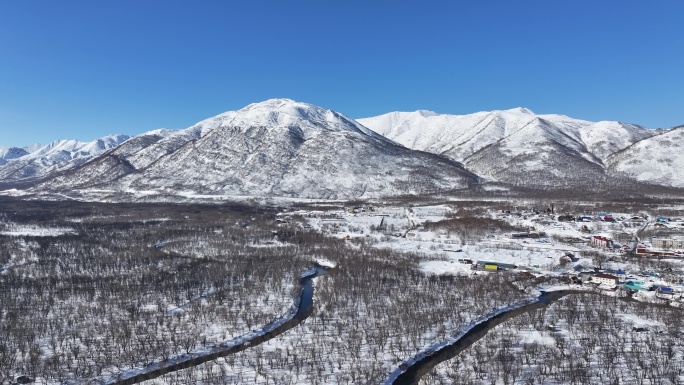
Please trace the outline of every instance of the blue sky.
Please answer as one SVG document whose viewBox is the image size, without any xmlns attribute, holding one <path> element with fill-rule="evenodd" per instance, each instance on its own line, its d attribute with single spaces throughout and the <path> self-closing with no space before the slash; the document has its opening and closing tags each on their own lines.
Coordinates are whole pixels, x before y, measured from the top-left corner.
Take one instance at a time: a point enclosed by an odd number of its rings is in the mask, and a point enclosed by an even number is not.
<svg viewBox="0 0 684 385">
<path fill-rule="evenodd" d="M 64 138 L 87 140 L 114 133 L 136 134 L 158 128 L 184 128 L 205 118 L 273 97 L 286 97 L 323 106 L 357 118 L 398 110 L 409 111 L 424 109 L 457 114 L 522 106 L 539 113 L 558 113 L 589 120 L 620 120 L 654 128 L 684 125 L 684 29 L 680 26 L 684 8 L 683 1 L 540 1 L 281 1 L 53 1 L 24 0 L 0 2 L 0 145 L 22 145 Z"/>
</svg>

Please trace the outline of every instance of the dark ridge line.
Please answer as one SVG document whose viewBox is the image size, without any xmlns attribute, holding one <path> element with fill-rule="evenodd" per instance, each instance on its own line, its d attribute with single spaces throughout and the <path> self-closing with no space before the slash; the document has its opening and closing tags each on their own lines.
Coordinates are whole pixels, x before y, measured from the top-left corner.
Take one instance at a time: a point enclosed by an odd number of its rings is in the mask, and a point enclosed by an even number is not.
<svg viewBox="0 0 684 385">
<path fill-rule="evenodd" d="M 297 311 L 288 319 L 280 318 L 266 325 L 256 332 L 267 330 L 262 334 L 258 334 L 252 338 L 246 337 L 237 337 L 211 349 L 208 353 L 193 357 L 189 354 L 177 356 L 178 362 L 168 360 L 164 362 L 153 363 L 142 369 L 143 372 L 130 377 L 108 380 L 92 380 L 84 383 L 89 384 L 114 385 L 130 385 L 153 379 L 169 373 L 189 368 L 239 352 L 260 344 L 278 336 L 299 325 L 311 315 L 313 308 L 313 299 L 314 287 L 313 278 L 323 275 L 330 268 L 318 265 L 303 274 L 300 279 L 301 292 L 295 304 Z M 236 345 L 228 346 L 223 345 L 243 338 L 247 338 Z"/>
</svg>

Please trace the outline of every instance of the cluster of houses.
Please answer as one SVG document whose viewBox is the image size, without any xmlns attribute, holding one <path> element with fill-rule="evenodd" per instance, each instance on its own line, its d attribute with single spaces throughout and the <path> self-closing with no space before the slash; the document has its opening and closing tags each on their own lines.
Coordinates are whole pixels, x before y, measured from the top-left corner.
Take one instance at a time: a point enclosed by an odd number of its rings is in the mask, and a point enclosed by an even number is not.
<svg viewBox="0 0 684 385">
<path fill-rule="evenodd" d="M 652 281 L 662 278 L 659 274 L 652 272 L 643 272 L 636 275 L 630 275 L 621 270 L 606 270 L 604 271 L 581 271 L 578 275 L 572 277 L 572 281 L 579 284 L 593 285 L 599 288 L 607 290 L 616 290 L 619 288 L 634 292 L 645 291 L 655 292 L 656 297 L 667 299 L 676 299 L 681 297 L 684 292 L 684 281 L 680 285 L 670 286 L 653 283 Z"/>
<path fill-rule="evenodd" d="M 580 215 L 576 216 L 569 214 L 565 214 L 557 217 L 558 222 L 593 222 L 598 221 L 609 222 L 613 223 L 617 221 L 625 221 L 627 218 L 620 217 L 616 218 L 611 214 L 604 213 L 600 213 L 596 215 Z M 645 219 L 636 215 L 629 220 L 641 222 L 646 220 Z"/>
<path fill-rule="evenodd" d="M 653 226 L 657 228 L 680 228 L 684 227 L 684 222 L 680 219 L 675 219 L 663 217 L 658 217 L 653 225 Z"/>
<path fill-rule="evenodd" d="M 630 250 L 630 247 L 626 244 L 620 244 L 616 242 L 610 238 L 604 235 L 595 235 L 590 238 L 589 244 L 593 247 L 609 251 L 613 251 L 626 252 Z"/>
<path fill-rule="evenodd" d="M 684 232 L 681 236 L 671 235 L 673 229 L 684 230 L 684 219 L 675 219 L 663 217 L 651 217 L 641 214 L 636 215 L 601 213 L 586 214 L 568 213 L 549 214 L 542 216 L 534 216 L 538 212 L 534 210 L 524 211 L 502 211 L 501 217 L 514 217 L 531 218 L 533 222 L 543 225 L 548 225 L 552 228 L 559 222 L 572 222 L 577 223 L 573 227 L 585 234 L 574 241 L 572 237 L 566 238 L 576 247 L 583 249 L 582 244 L 587 245 L 599 250 L 603 253 L 634 253 L 639 256 L 664 257 L 673 258 L 684 257 Z M 675 289 L 670 288 L 665 282 L 681 282 L 684 277 L 670 277 L 660 285 L 649 282 L 652 277 L 641 279 L 637 276 L 628 278 L 625 273 L 593 270 L 585 272 L 575 272 L 575 276 L 569 275 L 567 279 L 580 283 L 594 284 L 598 287 L 615 289 L 620 288 L 627 290 L 638 291 L 643 290 L 654 291 L 657 296 L 667 298 L 672 296 L 679 297 L 683 285 L 675 284 Z M 668 235 L 652 237 L 650 243 L 638 243 L 636 238 L 631 242 L 617 242 L 610 236 L 610 232 L 622 228 L 639 228 L 643 229 L 647 227 L 667 227 Z M 506 238 L 524 241 L 530 238 L 535 239 L 544 235 L 531 227 L 529 231 L 509 233 Z M 479 261 L 473 265 L 473 270 L 492 271 L 499 271 L 509 269 L 499 264 L 483 261 Z M 570 263 L 561 258 L 561 264 Z M 607 233 L 601 232 L 605 229 Z"/>
<path fill-rule="evenodd" d="M 566 275 L 568 282 L 586 285 L 592 285 L 599 289 L 610 291 L 621 289 L 634 292 L 642 291 L 653 292 L 656 297 L 664 299 L 684 299 L 684 272 L 674 273 L 668 273 L 663 276 L 654 272 L 645 271 L 635 274 L 630 274 L 621 270 L 601 270 L 594 268 L 588 268 L 578 265 Z M 491 272 L 497 272 L 513 270 L 530 270 L 522 266 L 506 263 L 482 260 L 474 261 L 470 259 L 458 259 L 459 263 L 471 265 L 473 270 Z M 669 282 L 681 282 L 681 284 L 667 286 L 662 279 L 666 279 Z M 519 274 L 527 273 L 523 271 Z"/>
<path fill-rule="evenodd" d="M 624 220 L 624 218 L 615 218 L 610 214 L 606 214 L 602 213 L 595 216 L 589 215 L 580 215 L 576 217 L 570 214 L 561 215 L 557 218 L 559 222 L 594 222 L 598 221 L 609 222 L 615 222 L 618 220 Z M 642 220 L 644 219 L 640 218 Z"/>
<path fill-rule="evenodd" d="M 652 238 L 650 246 L 640 242 L 635 249 L 635 254 L 644 256 L 671 257 L 684 256 L 684 238 Z M 615 242 L 611 238 L 601 235 L 595 235 L 590 238 L 589 244 L 593 247 L 610 251 L 615 251 L 626 252 L 630 250 L 629 246 L 625 244 L 621 245 Z"/>
<path fill-rule="evenodd" d="M 345 209 L 348 213 L 352 214 L 356 214 L 368 211 L 375 211 L 375 207 L 368 205 L 366 206 L 357 206 L 345 207 Z"/>
</svg>

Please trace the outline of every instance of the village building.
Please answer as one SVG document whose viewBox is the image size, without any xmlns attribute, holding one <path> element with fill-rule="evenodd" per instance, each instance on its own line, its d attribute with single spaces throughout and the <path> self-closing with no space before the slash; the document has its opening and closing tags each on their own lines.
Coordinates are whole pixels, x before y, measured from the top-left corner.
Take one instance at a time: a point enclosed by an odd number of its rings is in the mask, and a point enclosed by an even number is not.
<svg viewBox="0 0 684 385">
<path fill-rule="evenodd" d="M 513 269 L 517 268 L 517 266 L 513 264 L 501 263 L 502 262 L 481 261 L 477 261 L 476 264 L 478 270 L 493 271 Z"/>
<path fill-rule="evenodd" d="M 624 286 L 625 288 L 630 290 L 637 291 L 644 290 L 644 286 L 645 282 L 641 281 L 630 280 L 625 282 Z"/>
<path fill-rule="evenodd" d="M 656 295 L 661 298 L 669 298 L 674 296 L 675 292 L 672 288 L 662 286 L 664 287 L 659 287 L 656 291 Z"/>
<path fill-rule="evenodd" d="M 617 270 L 607 269 L 609 270 L 605 270 L 604 273 L 613 275 L 617 277 L 619 282 L 622 282 L 626 280 L 627 274 L 625 271 L 621 270 Z"/>
<path fill-rule="evenodd" d="M 674 251 L 676 250 L 671 250 L 655 249 L 649 248 L 644 245 L 639 245 L 636 249 L 636 254 L 644 256 L 663 257 L 668 257 L 677 256 L 680 250 Z"/>
<path fill-rule="evenodd" d="M 613 241 L 609 238 L 602 236 L 600 236 L 596 235 L 598 236 L 593 236 L 590 242 L 592 246 L 596 247 L 605 248 L 612 248 L 613 246 Z"/>
<path fill-rule="evenodd" d="M 611 215 L 606 215 L 602 217 L 603 221 L 608 222 L 615 222 L 615 218 Z"/>
<path fill-rule="evenodd" d="M 593 275 L 591 283 L 596 283 L 600 285 L 605 285 L 614 286 L 618 284 L 618 277 L 614 276 L 614 275 L 602 273 L 598 273 L 598 274 Z"/>
<path fill-rule="evenodd" d="M 665 249 L 684 250 L 684 238 L 651 238 L 651 244 L 654 248 Z"/>
</svg>

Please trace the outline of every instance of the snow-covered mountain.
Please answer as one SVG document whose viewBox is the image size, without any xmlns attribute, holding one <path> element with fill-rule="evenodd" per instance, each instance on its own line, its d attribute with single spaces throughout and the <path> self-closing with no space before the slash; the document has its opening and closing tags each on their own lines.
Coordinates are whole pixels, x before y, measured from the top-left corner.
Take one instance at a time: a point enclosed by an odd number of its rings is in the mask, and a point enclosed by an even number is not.
<svg viewBox="0 0 684 385">
<path fill-rule="evenodd" d="M 9 160 L 16 159 L 29 154 L 25 149 L 16 147 L 12 147 L 0 146 L 0 165 L 6 164 Z"/>
<path fill-rule="evenodd" d="M 58 140 L 44 146 L 40 147 L 29 153 L 26 149 L 13 149 L 13 154 L 20 155 L 7 160 L 4 164 L 0 165 L 0 181 L 7 183 L 33 181 L 52 176 L 56 173 L 73 168 L 117 146 L 130 137 L 126 135 L 111 135 L 89 142 L 82 142 L 74 140 Z"/>
<path fill-rule="evenodd" d="M 339 113 L 312 105 L 285 99 L 273 99 L 264 102 L 252 104 L 240 110 L 227 112 L 201 122 L 187 129 L 173 132 L 143 134 L 69 172 L 51 179 L 39 187 L 55 190 L 92 187 L 122 191 L 152 190 L 175 193 L 237 195 L 282 196 L 308 198 L 355 198 L 441 191 L 467 187 L 477 182 L 478 178 L 455 161 L 436 155 L 408 149 L 389 140 Z M 130 146 L 134 141 L 153 137 L 146 146 Z"/>
<path fill-rule="evenodd" d="M 310 198 L 361 198 L 441 191 L 466 187 L 481 182 L 480 177 L 496 182 L 537 188 L 562 189 L 611 183 L 618 185 L 637 182 L 683 187 L 684 146 L 684 127 L 669 130 L 651 130 L 635 125 L 609 121 L 593 122 L 552 114 L 539 115 L 525 108 L 460 115 L 439 114 L 431 111 L 395 112 L 356 121 L 336 112 L 287 99 L 273 99 L 212 117 L 183 130 L 155 130 L 130 138 L 124 135 L 112 136 L 86 143 L 70 140 L 57 141 L 37 149 L 0 148 L 0 184 L 6 186 L 14 182 L 41 182 L 34 188 L 55 191 L 90 189 L 126 192 L 152 190 L 160 193 L 279 196 Z"/>
<path fill-rule="evenodd" d="M 611 156 L 607 161 L 609 171 L 616 174 L 621 174 L 638 181 L 653 184 L 684 188 L 684 125 L 640 141 Z"/>
<path fill-rule="evenodd" d="M 470 170 L 491 180 L 529 186 L 546 187 L 562 186 L 582 180 L 600 177 L 605 174 L 605 160 L 613 154 L 658 132 L 633 125 L 616 122 L 592 122 L 575 119 L 562 115 L 538 115 L 525 108 L 515 108 L 510 110 L 482 112 L 466 115 L 439 114 L 431 111 L 397 112 L 357 120 L 362 124 L 387 137 L 410 148 L 446 156 L 462 163 Z"/>
<path fill-rule="evenodd" d="M 34 152 L 38 150 L 44 146 L 43 144 L 38 143 L 34 143 L 23 147 L 21 148 L 29 153 L 29 154 Z"/>
</svg>

